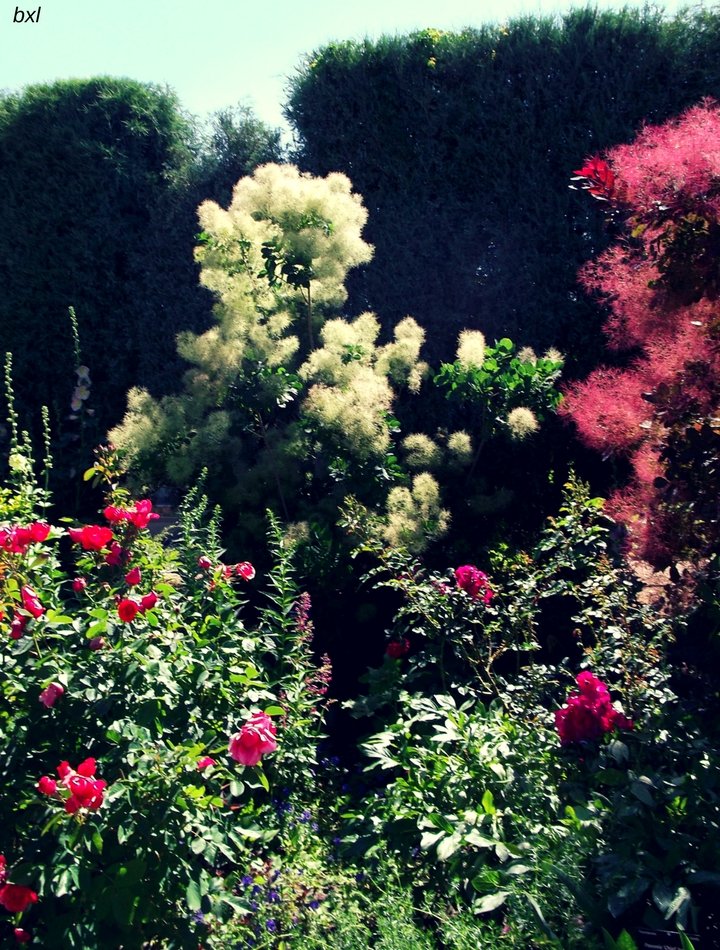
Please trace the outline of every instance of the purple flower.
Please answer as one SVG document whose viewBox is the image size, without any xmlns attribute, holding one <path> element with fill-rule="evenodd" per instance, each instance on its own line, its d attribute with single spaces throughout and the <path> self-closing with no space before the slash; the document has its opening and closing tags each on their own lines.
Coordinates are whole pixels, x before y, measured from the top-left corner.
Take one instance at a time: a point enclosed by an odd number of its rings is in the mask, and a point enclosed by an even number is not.
<svg viewBox="0 0 720 950">
<path fill-rule="evenodd" d="M 266 927 L 268 931 L 272 933 L 277 930 L 277 922 L 273 919 L 269 919 L 266 923 Z"/>
</svg>

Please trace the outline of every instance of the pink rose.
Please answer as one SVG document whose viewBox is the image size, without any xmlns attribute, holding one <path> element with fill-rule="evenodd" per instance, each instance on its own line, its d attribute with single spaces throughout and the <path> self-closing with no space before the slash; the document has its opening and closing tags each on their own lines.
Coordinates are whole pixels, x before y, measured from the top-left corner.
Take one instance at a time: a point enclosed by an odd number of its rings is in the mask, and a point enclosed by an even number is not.
<svg viewBox="0 0 720 950">
<path fill-rule="evenodd" d="M 21 588 L 23 607 L 36 619 L 43 615 L 45 611 L 36 593 L 28 586 Z"/>
<path fill-rule="evenodd" d="M 20 639 L 23 635 L 25 627 L 29 619 L 26 615 L 17 614 L 13 619 L 10 626 L 10 635 L 11 639 L 16 640 Z"/>
<path fill-rule="evenodd" d="M 158 514 L 152 512 L 152 501 L 148 500 L 143 500 L 136 503 L 134 509 L 128 512 L 129 520 L 139 529 L 146 528 L 150 520 L 154 520 L 159 518 Z"/>
<path fill-rule="evenodd" d="M 461 590 L 465 591 L 472 600 L 477 600 L 482 590 L 483 593 L 483 603 L 488 604 L 493 595 L 493 591 L 490 589 L 487 575 L 472 565 L 465 565 L 458 567 L 455 571 L 455 576 L 457 585 Z"/>
<path fill-rule="evenodd" d="M 203 570 L 208 570 L 212 569 L 213 565 L 211 559 L 208 557 L 203 555 L 198 558 L 198 566 Z"/>
<path fill-rule="evenodd" d="M 109 550 L 104 559 L 109 566 L 114 567 L 121 565 L 126 558 L 127 553 L 117 541 L 113 541 L 109 548 Z"/>
<path fill-rule="evenodd" d="M 205 757 L 201 758 L 197 761 L 197 769 L 201 771 L 212 766 L 216 765 L 216 761 L 210 756 Z"/>
<path fill-rule="evenodd" d="M 58 699 L 64 694 L 65 690 L 61 684 L 52 681 L 39 695 L 39 701 L 47 708 L 52 708 L 56 701 Z"/>
<path fill-rule="evenodd" d="M 555 712 L 555 723 L 562 745 L 579 742 L 597 740 L 603 735 L 616 729 L 632 729 L 633 722 L 613 707 L 607 686 L 589 671 L 582 671 L 575 680 L 581 690 L 570 695 L 565 706 Z"/>
<path fill-rule="evenodd" d="M 269 716 L 261 712 L 252 715 L 237 734 L 231 737 L 228 748 L 230 756 L 236 761 L 245 766 L 256 766 L 263 755 L 276 750 L 277 744 L 275 740 L 276 728 Z"/>
<path fill-rule="evenodd" d="M 235 565 L 235 574 L 241 577 L 246 581 L 252 580 L 255 576 L 256 572 L 252 564 L 248 562 L 242 562 Z"/>
</svg>

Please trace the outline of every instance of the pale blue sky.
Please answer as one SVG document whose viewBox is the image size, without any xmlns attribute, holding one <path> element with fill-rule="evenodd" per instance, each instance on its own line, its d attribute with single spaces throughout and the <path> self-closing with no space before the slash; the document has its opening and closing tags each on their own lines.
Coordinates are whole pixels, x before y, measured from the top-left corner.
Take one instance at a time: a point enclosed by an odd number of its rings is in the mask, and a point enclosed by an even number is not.
<svg viewBox="0 0 720 950">
<path fill-rule="evenodd" d="M 407 32 L 428 27 L 452 30 L 505 20 L 523 14 L 550 13 L 588 4 L 583 0 L 345 0 L 258 0 L 40 0 L 39 22 L 13 23 L 16 8 L 37 10 L 38 0 L 0 0 L 0 90 L 17 90 L 27 84 L 65 78 L 104 75 L 124 76 L 172 86 L 186 109 L 198 116 L 241 101 L 253 106 L 258 116 L 275 127 L 283 123 L 281 110 L 286 82 L 306 54 L 330 41 Z M 662 0 L 656 5 L 670 13 L 688 5 L 686 0 Z M 624 5 L 621 0 L 596 0 L 600 9 L 616 9 Z M 631 1 L 625 5 L 641 8 L 645 3 Z"/>
</svg>

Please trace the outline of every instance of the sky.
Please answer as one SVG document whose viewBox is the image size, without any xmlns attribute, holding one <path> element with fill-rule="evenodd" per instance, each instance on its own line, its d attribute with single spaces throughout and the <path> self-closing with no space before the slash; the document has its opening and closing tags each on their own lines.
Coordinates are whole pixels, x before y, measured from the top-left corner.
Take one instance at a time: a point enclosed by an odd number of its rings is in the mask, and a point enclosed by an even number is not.
<svg viewBox="0 0 720 950">
<path fill-rule="evenodd" d="M 187 112 L 200 116 L 240 103 L 251 106 L 258 117 L 274 127 L 284 127 L 282 108 L 288 79 L 312 51 L 333 41 L 406 33 L 428 27 L 449 30 L 503 21 L 527 14 L 549 14 L 588 4 L 581 0 L 336 0 L 154 0 L 0 0 L 0 90 L 18 91 L 27 84 L 103 75 L 122 76 L 173 88 Z M 595 0 L 600 9 L 645 6 L 638 0 Z M 672 15 L 693 0 L 659 0 L 657 6 Z M 711 0 L 702 0 L 694 6 L 710 5 Z"/>
</svg>

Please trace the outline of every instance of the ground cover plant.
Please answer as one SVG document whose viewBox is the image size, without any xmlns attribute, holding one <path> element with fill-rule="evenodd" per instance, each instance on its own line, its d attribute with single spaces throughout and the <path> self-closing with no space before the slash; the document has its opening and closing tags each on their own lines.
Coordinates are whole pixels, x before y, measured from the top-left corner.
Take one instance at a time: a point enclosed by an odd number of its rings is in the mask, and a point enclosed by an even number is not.
<svg viewBox="0 0 720 950">
<path fill-rule="evenodd" d="M 464 330 L 453 360 L 431 370 L 422 359 L 423 330 L 407 316 L 384 344 L 375 316 L 341 317 L 347 272 L 372 253 L 360 234 L 367 212 L 345 175 L 314 178 L 291 166 L 265 165 L 236 186 L 229 208 L 205 204 L 199 254 L 204 282 L 216 292 L 216 324 L 204 333 L 183 335 L 178 346 L 191 365 L 178 393 L 160 398 L 136 389 L 115 446 L 101 446 L 84 478 L 95 486 L 98 507 L 91 518 L 55 510 L 48 484 L 54 460 L 48 412 L 40 460 L 19 423 L 7 357 L 8 479 L 0 491 L 0 881 L 0 940 L 9 946 L 270 948 L 373 947 L 383 950 L 638 947 L 644 930 L 668 933 L 685 950 L 719 944 L 720 692 L 711 660 L 718 650 L 716 532 L 708 507 L 716 456 L 714 433 L 716 140 L 717 106 L 706 102 L 669 125 L 646 129 L 631 146 L 581 162 L 574 179 L 615 210 L 612 224 L 625 243 L 588 267 L 588 283 L 610 294 L 611 326 L 637 344 L 626 362 L 558 391 L 561 358 Z M 583 479 L 532 456 L 557 407 L 605 449 L 642 450 L 655 467 L 635 519 L 618 502 L 626 486 L 607 502 Z M 359 586 L 370 604 L 386 598 L 373 635 L 383 644 L 368 663 L 347 613 Z M 148 488 L 171 476 L 184 494 L 163 530 Z M 327 641 L 355 660 L 354 694 L 341 705 Z M 650 590 L 637 573 L 638 552 L 673 567 L 660 590 Z M 530 509 L 516 489 L 532 473 L 544 483 L 534 500 L 546 516 L 512 528 Z M 639 392 L 649 416 L 629 416 L 610 395 L 610 387 Z M 75 398 L 82 410 L 90 380 L 75 330 Z M 633 167 L 664 184 L 643 204 L 630 187 Z M 681 528 L 673 534 L 660 516 L 669 502 Z M 686 393 L 691 396 L 673 416 L 669 390 Z M 322 640 L 315 629 L 317 615 L 334 627 Z M 646 473 L 634 455 L 632 479 Z"/>
</svg>

